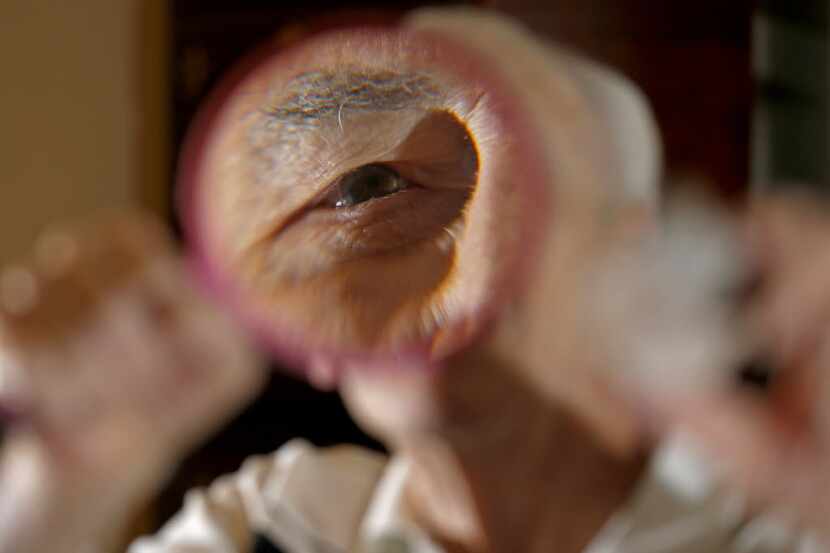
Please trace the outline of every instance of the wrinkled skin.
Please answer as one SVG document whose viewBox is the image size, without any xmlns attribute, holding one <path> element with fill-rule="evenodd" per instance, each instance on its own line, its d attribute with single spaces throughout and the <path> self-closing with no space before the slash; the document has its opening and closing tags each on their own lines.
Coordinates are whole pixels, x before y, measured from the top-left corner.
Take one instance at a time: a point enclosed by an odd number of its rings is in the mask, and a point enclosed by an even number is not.
<svg viewBox="0 0 830 553">
<path fill-rule="evenodd" d="M 225 260 L 242 272 L 257 294 L 274 293 L 274 301 L 307 316 L 308 327 L 321 323 L 320 310 L 337 308 L 348 323 L 335 325 L 323 340 L 381 349 L 414 337 L 431 339 L 430 371 L 421 366 L 390 367 L 388 361 L 347 363 L 337 375 L 310 364 L 325 384 L 337 380 L 355 419 L 397 452 L 413 457 L 415 472 L 408 491 L 413 510 L 433 536 L 451 551 L 503 552 L 580 551 L 632 489 L 652 442 L 679 429 L 697 438 L 727 468 L 727 480 L 765 504 L 781 504 L 818 528 L 827 528 L 825 494 L 803 492 L 826 484 L 827 453 L 823 379 L 826 375 L 827 279 L 830 274 L 829 221 L 801 203 L 771 200 L 746 214 L 750 244 L 767 279 L 749 314 L 787 374 L 773 403 L 720 393 L 630 403 L 599 371 L 608 360 L 604 339 L 578 324 L 589 304 L 586 277 L 606 253 L 650 230 L 650 204 L 624 204 L 613 187 L 614 173 L 589 105 L 557 72 L 567 63 L 522 31 L 471 15 L 431 12 L 409 19 L 407 28 L 454 36 L 476 51 L 501 75 L 516 109 L 533 122 L 533 149 L 518 148 L 509 127 L 475 87 L 438 72 L 431 102 L 454 101 L 454 119 L 441 116 L 448 106 L 418 105 L 391 116 L 342 113 L 325 133 L 341 133 L 333 161 L 321 168 L 300 157 L 292 169 L 301 184 L 276 200 L 261 192 L 243 153 L 223 168 L 239 196 L 210 209 L 247 206 L 246 217 L 212 228 Z M 65 229 L 44 237 L 31 257 L 0 277 L 4 404 L 22 420 L 5 440 L 0 467 L 0 551 L 82 551 L 87 542 L 106 543 L 138 505 L 157 489 L 180 456 L 254 397 L 265 378 L 260 364 L 239 330 L 193 288 L 168 240 L 153 221 L 133 216 Z M 389 210 L 400 233 L 381 227 L 353 260 L 336 247 L 327 250 L 325 237 L 344 233 L 341 219 L 329 212 L 291 219 L 340 174 L 364 162 L 394 161 L 401 151 L 388 144 L 405 144 L 409 166 L 399 165 L 401 174 L 427 166 L 417 179 L 437 183 L 413 196 L 392 195 L 364 205 L 355 218 L 358 225 L 373 221 L 375 209 Z M 496 277 L 523 260 L 515 251 L 513 229 L 522 227 L 521 209 L 541 202 L 540 213 L 556 212 L 556 225 L 539 224 L 533 259 L 520 283 Z M 545 179 L 540 196 L 525 204 L 497 184 L 535 164 Z M 457 326 L 452 316 L 473 313 L 492 285 L 509 298 L 486 330 L 481 322 Z M 216 143 L 228 152 L 245 152 L 251 135 L 226 131 Z M 354 65 L 353 50 L 323 53 L 317 64 Z M 276 229 L 290 229 L 268 248 L 245 250 Z M 308 139 L 296 152 L 326 151 L 325 134 Z M 343 282 L 380 282 L 358 297 Z M 389 286 L 399 271 L 412 277 L 405 286 Z M 464 233 L 444 236 L 444 228 L 461 223 Z M 325 304 L 315 303 L 320 290 L 335 290 Z M 410 140 L 419 126 L 430 140 Z M 478 144 L 473 164 L 467 134 Z M 382 67 L 391 61 L 378 55 L 373 63 Z M 470 187 L 477 183 L 481 194 L 471 199 Z M 368 299 L 381 299 L 355 315 Z M 278 293 L 263 285 L 278 280 Z M 425 318 L 436 310 L 451 316 Z M 269 266 L 268 251 L 280 262 Z"/>
</svg>

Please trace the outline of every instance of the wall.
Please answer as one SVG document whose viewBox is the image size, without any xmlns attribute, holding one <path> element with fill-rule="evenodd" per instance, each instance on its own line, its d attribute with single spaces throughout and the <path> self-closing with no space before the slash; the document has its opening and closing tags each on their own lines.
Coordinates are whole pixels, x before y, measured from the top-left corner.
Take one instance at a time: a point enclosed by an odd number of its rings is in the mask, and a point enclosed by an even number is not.
<svg viewBox="0 0 830 553">
<path fill-rule="evenodd" d="M 145 197 L 139 186 L 143 175 L 141 159 L 146 153 L 140 142 L 143 116 L 139 43 L 141 0 L 4 0 L 0 5 L 0 170 L 0 264 L 22 254 L 41 228 L 51 221 L 82 216 L 102 207 L 135 203 Z"/>
<path fill-rule="evenodd" d="M 752 15 L 756 0 L 705 0 L 685 1 L 621 0 L 487 0 L 521 17 L 536 29 L 619 70 L 642 88 L 654 108 L 665 146 L 668 187 L 676 180 L 691 176 L 701 178 L 714 193 L 731 200 L 740 201 L 748 191 L 749 168 L 750 125 L 754 92 L 750 63 Z"/>
<path fill-rule="evenodd" d="M 754 124 L 754 139 L 752 157 L 753 181 L 759 189 L 809 185 L 825 193 L 830 192 L 830 139 L 828 135 L 828 120 L 830 109 L 828 105 L 830 48 L 828 33 L 830 26 L 830 0 L 800 0 L 796 2 L 785 0 L 764 0 L 755 20 L 754 33 L 754 68 L 758 81 L 759 100 L 756 104 Z"/>
</svg>

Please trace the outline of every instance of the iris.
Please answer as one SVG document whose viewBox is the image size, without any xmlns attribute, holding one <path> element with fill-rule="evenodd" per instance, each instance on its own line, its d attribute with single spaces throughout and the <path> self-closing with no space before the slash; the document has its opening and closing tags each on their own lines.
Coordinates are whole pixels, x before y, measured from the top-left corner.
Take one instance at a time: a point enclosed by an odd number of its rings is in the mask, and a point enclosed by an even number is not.
<svg viewBox="0 0 830 553">
<path fill-rule="evenodd" d="M 383 165 L 369 164 L 360 167 L 343 176 L 325 202 L 329 207 L 340 208 L 347 208 L 378 198 L 396 193 L 409 187 L 409 183 L 394 170 Z"/>
</svg>

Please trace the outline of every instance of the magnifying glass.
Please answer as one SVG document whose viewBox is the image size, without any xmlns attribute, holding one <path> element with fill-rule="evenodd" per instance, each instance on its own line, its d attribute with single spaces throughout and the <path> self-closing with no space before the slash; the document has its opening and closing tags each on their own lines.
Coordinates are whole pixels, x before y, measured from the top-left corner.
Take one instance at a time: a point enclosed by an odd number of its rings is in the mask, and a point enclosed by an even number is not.
<svg viewBox="0 0 830 553">
<path fill-rule="evenodd" d="M 638 179 L 652 186 L 658 154 L 630 160 L 619 147 L 620 133 L 641 133 L 653 148 L 653 125 L 636 99 L 620 92 L 622 85 L 569 54 L 549 48 L 514 23 L 481 11 L 426 11 L 389 26 L 355 27 L 321 32 L 287 48 L 262 50 L 245 61 L 222 82 L 203 108 L 189 134 L 179 169 L 179 205 L 193 260 L 202 281 L 285 365 L 311 371 L 318 380 L 331 383 L 351 364 L 432 367 L 481 336 L 525 287 L 553 243 L 560 213 L 594 226 L 610 201 Z M 606 116 L 620 99 L 635 104 L 634 125 Z"/>
</svg>

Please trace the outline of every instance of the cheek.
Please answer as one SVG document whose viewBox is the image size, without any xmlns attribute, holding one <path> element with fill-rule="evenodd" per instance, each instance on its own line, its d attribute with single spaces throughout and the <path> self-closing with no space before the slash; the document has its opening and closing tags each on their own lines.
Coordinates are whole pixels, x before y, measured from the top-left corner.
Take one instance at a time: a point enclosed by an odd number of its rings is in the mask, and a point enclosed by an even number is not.
<svg viewBox="0 0 830 553">
<path fill-rule="evenodd" d="M 315 342 L 327 343 L 333 339 L 344 349 L 358 348 L 363 350 L 392 349 L 402 343 L 410 343 L 431 335 L 438 323 L 438 318 L 432 314 L 438 309 L 437 293 L 452 268 L 452 255 L 442 246 L 433 242 L 426 242 L 405 251 L 342 263 L 313 277 L 281 282 L 280 286 L 274 286 L 267 300 L 284 315 L 289 314 L 294 324 L 307 329 L 309 345 Z"/>
<path fill-rule="evenodd" d="M 335 343 L 339 346 L 364 350 L 393 350 L 403 344 L 416 342 L 431 336 L 444 319 L 441 292 L 455 265 L 455 237 L 463 225 L 462 211 L 467 202 L 467 191 L 440 191 L 415 190 L 413 194 L 401 193 L 399 197 L 390 197 L 383 206 L 366 205 L 366 211 L 346 220 L 335 213 L 314 213 L 274 236 L 258 242 L 243 251 L 236 264 L 236 270 L 245 276 L 245 286 L 278 317 L 288 319 L 310 337 L 308 342 Z"/>
</svg>

